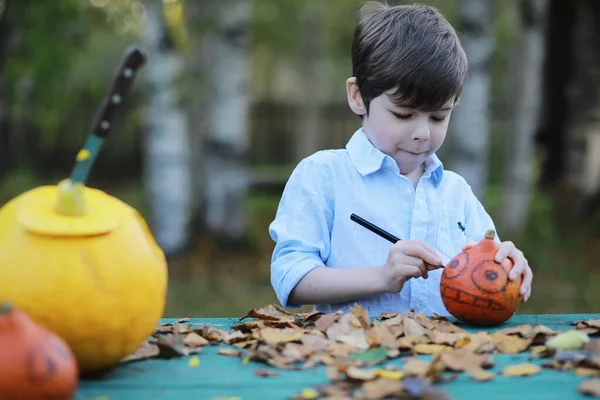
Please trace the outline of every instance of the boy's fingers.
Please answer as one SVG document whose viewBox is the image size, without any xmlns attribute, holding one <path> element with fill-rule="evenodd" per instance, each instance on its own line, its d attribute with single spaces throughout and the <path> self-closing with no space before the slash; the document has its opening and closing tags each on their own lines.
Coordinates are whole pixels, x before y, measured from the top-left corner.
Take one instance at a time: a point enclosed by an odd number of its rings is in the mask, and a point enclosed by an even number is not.
<svg viewBox="0 0 600 400">
<path fill-rule="evenodd" d="M 512 258 L 516 261 L 514 261 L 514 266 L 510 272 L 509 275 L 509 279 L 513 281 L 517 279 L 520 275 L 526 274 L 529 269 L 527 260 L 522 256 L 520 257 Z M 506 258 L 504 262 L 508 261 L 506 260 Z"/>
<path fill-rule="evenodd" d="M 418 245 L 420 251 L 418 256 L 426 262 L 424 263 L 439 267 L 443 266 L 442 264 L 442 260 L 439 256 L 435 250 L 434 250 L 424 242 L 419 242 Z"/>
<path fill-rule="evenodd" d="M 528 297 L 531 290 L 531 287 L 533 275 L 531 268 L 527 267 L 525 268 L 523 281 L 521 285 L 521 294 L 527 295 L 527 297 Z"/>
<path fill-rule="evenodd" d="M 511 257 L 515 261 L 517 261 L 520 252 L 511 241 L 507 241 L 501 243 L 496 254 L 495 259 L 499 263 L 503 261 L 507 257 Z"/>
</svg>

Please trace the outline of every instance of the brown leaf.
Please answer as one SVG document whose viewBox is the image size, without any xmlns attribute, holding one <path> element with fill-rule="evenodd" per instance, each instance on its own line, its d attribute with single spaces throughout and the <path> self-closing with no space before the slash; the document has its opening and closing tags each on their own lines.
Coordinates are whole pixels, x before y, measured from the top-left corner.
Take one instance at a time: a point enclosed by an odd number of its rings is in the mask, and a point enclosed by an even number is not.
<svg viewBox="0 0 600 400">
<path fill-rule="evenodd" d="M 367 331 L 366 335 L 366 339 L 370 347 L 376 347 L 380 346 L 384 347 L 388 349 L 396 349 L 399 347 L 395 337 L 390 331 L 390 327 L 384 324 L 379 322 L 375 322 L 371 328 Z"/>
<path fill-rule="evenodd" d="M 294 315 L 282 307 L 276 304 L 270 304 L 266 306 L 258 309 L 253 309 L 247 313 L 247 315 L 241 318 L 240 317 L 240 321 L 247 318 L 255 318 L 263 320 L 274 321 L 294 321 L 295 318 Z"/>
<path fill-rule="evenodd" d="M 303 334 L 303 330 L 296 328 L 289 328 L 279 329 L 267 327 L 259 331 L 258 338 L 264 341 L 270 345 L 276 345 L 280 343 L 284 343 L 294 341 L 298 341 L 302 338 Z"/>
<path fill-rule="evenodd" d="M 241 341 L 234 343 L 231 344 L 234 346 L 240 348 L 246 348 L 258 342 L 258 340 L 256 339 L 249 339 Z"/>
<path fill-rule="evenodd" d="M 575 324 L 577 325 L 577 329 L 582 328 L 593 328 L 600 329 L 600 319 L 588 319 L 584 320 L 576 321 Z"/>
<path fill-rule="evenodd" d="M 577 375 L 583 377 L 599 376 L 600 374 L 600 370 L 593 368 L 581 367 L 577 367 L 572 371 Z"/>
<path fill-rule="evenodd" d="M 272 370 L 270 370 L 262 368 L 255 368 L 254 373 L 255 376 L 262 377 L 269 377 L 278 376 L 278 373 Z"/>
<path fill-rule="evenodd" d="M 159 350 L 158 358 L 172 358 L 186 356 L 196 351 L 192 350 L 185 345 L 184 340 L 184 335 L 176 334 L 169 334 L 160 337 L 156 340 L 156 344 Z"/>
<path fill-rule="evenodd" d="M 342 400 L 351 399 L 352 389 L 348 386 L 343 383 L 338 385 L 319 385 L 315 387 L 322 395 L 327 396 L 322 398 L 322 400 Z"/>
<path fill-rule="evenodd" d="M 175 327 L 173 324 L 169 323 L 164 323 L 166 324 L 158 324 L 155 329 L 155 333 L 172 333 L 175 331 Z"/>
<path fill-rule="evenodd" d="M 395 312 L 383 312 L 377 319 L 381 320 L 385 320 L 393 318 L 399 315 Z"/>
<path fill-rule="evenodd" d="M 343 371 L 339 371 L 345 373 L 346 376 L 352 379 L 358 380 L 367 381 L 375 379 L 376 375 L 373 370 L 368 370 L 364 369 L 354 366 L 350 366 Z"/>
<path fill-rule="evenodd" d="M 515 335 L 525 339 L 530 339 L 533 341 L 537 341 L 545 338 L 552 335 L 556 334 L 556 332 L 550 328 L 544 325 L 538 325 L 534 326 L 521 324 L 523 325 L 502 329 L 495 332 L 496 334 L 505 335 Z"/>
<path fill-rule="evenodd" d="M 478 381 L 487 381 L 491 380 L 495 378 L 495 374 L 491 372 L 475 366 L 470 366 L 464 371 L 475 380 Z"/>
<path fill-rule="evenodd" d="M 306 313 L 297 313 L 296 315 L 301 318 L 306 323 L 315 321 L 322 316 L 326 314 L 320 311 L 319 312 L 316 308 L 311 311 Z"/>
<path fill-rule="evenodd" d="M 247 335 L 240 331 L 234 331 L 228 333 L 223 337 L 222 341 L 227 344 L 231 344 L 239 342 L 246 340 L 251 336 Z"/>
<path fill-rule="evenodd" d="M 424 377 L 429 369 L 430 365 L 430 362 L 421 359 L 416 357 L 411 357 L 407 359 L 406 358 L 404 366 L 402 369 L 407 375 L 411 375 Z"/>
<path fill-rule="evenodd" d="M 121 362 L 123 363 L 148 359 L 155 358 L 159 353 L 159 349 L 157 345 L 149 342 L 145 341 L 135 352 L 131 354 L 124 358 Z"/>
<path fill-rule="evenodd" d="M 202 326 L 194 329 L 194 333 L 195 332 L 206 339 L 211 342 L 220 342 L 230 333 L 224 330 L 207 325 Z"/>
<path fill-rule="evenodd" d="M 282 356 L 292 362 L 303 361 L 314 351 L 310 347 L 301 344 L 295 343 L 287 343 L 281 353 Z"/>
<path fill-rule="evenodd" d="M 507 354 L 514 354 L 519 353 L 525 351 L 529 347 L 531 343 L 531 339 L 523 339 L 518 336 L 514 335 L 507 335 L 495 333 L 491 335 L 491 339 L 498 344 L 497 349 L 501 352 Z"/>
<path fill-rule="evenodd" d="M 177 324 L 188 322 L 190 321 L 190 318 L 188 317 L 183 317 L 185 318 L 181 318 L 176 321 Z"/>
<path fill-rule="evenodd" d="M 506 366 L 501 373 L 505 376 L 517 377 L 522 376 L 528 376 L 537 374 L 541 369 L 539 365 L 527 363 L 518 364 Z"/>
<path fill-rule="evenodd" d="M 600 380 L 598 379 L 591 379 L 593 380 L 588 380 L 584 381 L 577 387 L 578 391 L 584 394 L 596 397 L 600 397 Z"/>
<path fill-rule="evenodd" d="M 342 316 L 335 322 L 327 328 L 326 333 L 327 337 L 331 340 L 349 344 L 358 349 L 368 349 L 369 347 L 364 329 L 356 327 L 353 321 L 358 319 L 351 313 L 347 313 Z"/>
<path fill-rule="evenodd" d="M 180 334 L 189 333 L 191 330 L 191 324 L 185 324 L 181 325 L 175 326 L 173 332 L 176 333 L 182 333 Z"/>
<path fill-rule="evenodd" d="M 229 347 L 219 348 L 218 354 L 230 356 L 235 357 L 241 357 L 242 353 L 239 351 Z"/>
<path fill-rule="evenodd" d="M 406 318 L 411 318 L 423 326 L 426 330 L 430 331 L 434 329 L 436 325 L 435 323 L 422 313 L 416 313 L 412 317 L 408 317 Z"/>
<path fill-rule="evenodd" d="M 464 371 L 473 367 L 482 368 L 490 368 L 494 366 L 494 363 L 491 357 L 487 354 L 478 354 L 462 349 L 456 349 L 456 350 L 445 352 L 439 355 L 440 361 L 449 369 L 453 371 Z"/>
<path fill-rule="evenodd" d="M 456 348 L 463 348 L 471 352 L 480 353 L 487 353 L 492 352 L 496 349 L 496 345 L 488 332 L 477 332 L 477 333 L 461 338 L 455 345 Z"/>
<path fill-rule="evenodd" d="M 342 313 L 341 312 L 337 312 L 335 313 L 325 314 L 315 321 L 315 327 L 320 331 L 324 332 L 335 322 L 339 319 Z"/>
<path fill-rule="evenodd" d="M 247 359 L 251 361 L 257 361 L 264 362 L 272 366 L 284 369 L 299 369 L 292 365 L 290 361 L 281 356 L 277 351 L 277 350 L 267 345 L 260 345 L 255 348 L 249 349 L 247 355 Z"/>
<path fill-rule="evenodd" d="M 404 316 L 402 315 L 397 315 L 393 317 L 388 319 L 383 320 L 381 323 L 387 326 L 393 326 L 401 328 L 401 335 L 403 332 L 403 324 Z"/>
<path fill-rule="evenodd" d="M 195 347 L 199 347 L 207 345 L 209 342 L 203 337 L 194 332 L 190 332 L 192 333 L 187 334 L 184 339 L 184 344 L 187 346 L 195 348 Z"/>
<path fill-rule="evenodd" d="M 368 311 L 359 305 L 357 305 L 353 308 L 352 313 L 356 318 L 360 324 L 361 325 L 355 327 L 359 328 L 361 327 L 364 329 L 368 329 L 371 325 L 370 317 Z"/>
<path fill-rule="evenodd" d="M 383 399 L 387 397 L 393 397 L 397 398 L 402 396 L 404 386 L 400 381 L 383 378 L 377 378 L 362 385 L 360 392 L 360 398 L 367 400 L 376 400 Z"/>
<path fill-rule="evenodd" d="M 354 353 L 358 350 L 353 346 L 347 343 L 333 342 L 333 341 L 328 344 L 327 352 L 332 356 L 336 358 L 342 358 Z"/>
<path fill-rule="evenodd" d="M 306 346 L 313 350 L 311 351 L 317 352 L 325 350 L 329 345 L 329 340 L 323 336 L 319 336 L 310 334 L 306 334 L 301 337 L 300 341 Z"/>
<path fill-rule="evenodd" d="M 420 336 L 427 335 L 430 331 L 414 319 L 408 316 L 403 319 L 404 335 L 407 336 Z"/>
<path fill-rule="evenodd" d="M 449 351 L 453 350 L 453 348 L 449 346 L 438 344 L 415 344 L 412 349 L 414 353 L 421 354 L 437 354 L 442 352 Z"/>
<path fill-rule="evenodd" d="M 436 330 L 431 331 L 430 335 L 432 343 L 437 344 L 443 344 L 451 346 L 454 346 L 460 339 L 466 335 L 462 333 L 452 333 Z"/>
<path fill-rule="evenodd" d="M 469 331 L 466 330 L 455 325 L 448 321 L 442 321 L 436 324 L 435 330 L 439 332 L 452 333 L 454 333 L 462 335 L 470 335 Z"/>
</svg>

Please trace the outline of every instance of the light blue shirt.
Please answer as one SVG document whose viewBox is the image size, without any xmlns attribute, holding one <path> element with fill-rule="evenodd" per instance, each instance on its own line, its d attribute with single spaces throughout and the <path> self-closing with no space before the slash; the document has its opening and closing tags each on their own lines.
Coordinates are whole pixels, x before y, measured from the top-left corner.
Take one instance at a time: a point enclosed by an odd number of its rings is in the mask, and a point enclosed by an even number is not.
<svg viewBox="0 0 600 400">
<path fill-rule="evenodd" d="M 439 253 L 444 264 L 459 253 L 466 239 L 481 241 L 486 230 L 495 228 L 493 222 L 464 179 L 454 172 L 445 169 L 436 155 L 429 156 L 424 165 L 425 171 L 415 190 L 410 180 L 402 175 L 395 161 L 372 145 L 361 128 L 356 131 L 344 149 L 326 150 L 320 151 L 302 160 L 295 168 L 286 185 L 274 220 L 268 230 L 275 243 L 271 265 L 271 282 L 282 307 L 299 307 L 288 303 L 289 294 L 305 274 L 319 266 L 334 268 L 354 268 L 385 264 L 392 243 L 371 232 L 350 219 L 350 215 L 354 213 L 403 240 L 422 240 Z M 449 315 L 441 300 L 440 283 L 442 268 L 429 273 L 429 279 L 409 279 L 400 293 L 382 294 L 371 298 L 336 304 L 318 304 L 316 309 L 328 313 L 342 309 L 346 311 L 356 303 L 365 308 L 373 318 L 384 312 L 404 312 L 410 309 L 430 315 L 434 313 Z"/>
</svg>

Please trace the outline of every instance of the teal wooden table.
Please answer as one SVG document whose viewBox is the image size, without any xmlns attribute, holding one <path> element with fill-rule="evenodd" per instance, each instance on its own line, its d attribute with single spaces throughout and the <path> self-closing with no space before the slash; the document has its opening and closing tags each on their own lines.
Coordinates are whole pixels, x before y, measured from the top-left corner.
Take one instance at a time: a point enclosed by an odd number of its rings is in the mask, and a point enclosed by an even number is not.
<svg viewBox="0 0 600 400">
<path fill-rule="evenodd" d="M 329 383 L 324 366 L 302 371 L 289 371 L 270 367 L 258 362 L 242 363 L 240 358 L 218 355 L 218 349 L 229 345 L 221 344 L 217 346 L 206 346 L 197 355 L 201 363 L 193 369 L 189 364 L 190 356 L 167 360 L 157 359 L 134 362 L 121 365 L 108 375 L 100 379 L 86 379 L 80 381 L 75 399 L 115 400 L 158 399 L 162 400 L 203 399 L 231 399 L 252 400 L 287 399 L 314 385 Z M 559 371 L 545 368 L 536 375 L 524 377 L 506 377 L 499 375 L 492 381 L 476 382 L 464 374 L 452 382 L 436 384 L 453 399 L 484 399 L 488 400 L 503 399 L 590 399 L 577 391 L 576 387 L 585 379 L 577 376 L 571 371 Z M 517 315 L 500 327 L 488 331 L 524 324 L 542 324 L 558 331 L 573 329 L 572 322 L 600 317 L 600 314 L 568 314 L 564 315 Z M 496 364 L 492 371 L 498 373 L 507 365 L 523 362 L 542 363 L 538 360 L 531 362 L 529 352 L 511 355 L 502 354 L 491 356 Z M 223 329 L 229 329 L 231 325 L 239 323 L 238 319 L 220 318 L 190 319 L 193 324 L 206 324 Z M 254 371 L 257 367 L 274 370 L 279 375 L 271 377 L 256 377 Z M 386 364 L 400 364 L 402 360 L 396 359 Z M 173 322 L 177 319 L 163 319 L 161 323 Z M 470 331 L 475 329 L 456 324 Z M 422 356 L 425 360 L 430 356 Z"/>
</svg>

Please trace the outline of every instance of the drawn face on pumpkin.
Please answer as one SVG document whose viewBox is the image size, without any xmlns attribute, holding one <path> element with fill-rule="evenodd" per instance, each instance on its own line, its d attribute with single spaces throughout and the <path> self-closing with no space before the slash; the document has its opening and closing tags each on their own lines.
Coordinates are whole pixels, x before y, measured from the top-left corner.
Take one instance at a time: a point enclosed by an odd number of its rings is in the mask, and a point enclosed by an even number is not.
<svg viewBox="0 0 600 400">
<path fill-rule="evenodd" d="M 485 257 L 475 257 L 466 251 L 454 257 L 444 269 L 441 282 L 441 295 L 448 311 L 457 318 L 475 324 L 486 324 L 498 320 L 507 319 L 513 314 L 518 298 L 518 288 L 519 282 L 510 281 L 508 277 L 512 264 L 501 265 L 492 259 Z"/>
</svg>

